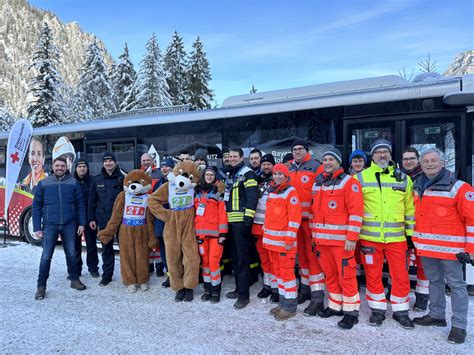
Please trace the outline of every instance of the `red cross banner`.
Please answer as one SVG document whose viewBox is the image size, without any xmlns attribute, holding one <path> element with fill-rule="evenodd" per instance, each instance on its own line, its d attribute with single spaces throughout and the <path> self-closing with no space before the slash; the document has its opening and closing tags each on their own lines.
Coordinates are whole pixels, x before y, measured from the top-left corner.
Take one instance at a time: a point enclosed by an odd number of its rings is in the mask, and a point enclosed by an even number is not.
<svg viewBox="0 0 474 355">
<path fill-rule="evenodd" d="M 6 178 L 5 205 L 4 216 L 7 216 L 7 212 L 13 191 L 17 182 L 18 176 L 25 157 L 27 153 L 33 130 L 31 123 L 26 119 L 21 119 L 16 121 L 10 132 L 7 145 L 6 166 Z"/>
</svg>

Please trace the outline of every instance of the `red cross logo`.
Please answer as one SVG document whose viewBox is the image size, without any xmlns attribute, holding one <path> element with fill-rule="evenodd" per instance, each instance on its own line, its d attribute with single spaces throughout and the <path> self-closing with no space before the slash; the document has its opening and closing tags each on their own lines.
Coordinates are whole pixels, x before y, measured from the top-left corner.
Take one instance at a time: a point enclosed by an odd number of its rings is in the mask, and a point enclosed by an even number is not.
<svg viewBox="0 0 474 355">
<path fill-rule="evenodd" d="M 19 161 L 19 156 L 18 152 L 13 153 L 15 154 L 11 154 L 12 163 L 15 164 Z"/>
<path fill-rule="evenodd" d="M 474 193 L 472 192 L 467 192 L 465 195 L 466 199 L 470 201 L 474 201 Z"/>
<path fill-rule="evenodd" d="M 330 201 L 328 204 L 329 208 L 334 209 L 338 206 L 337 205 L 336 201 Z"/>
</svg>

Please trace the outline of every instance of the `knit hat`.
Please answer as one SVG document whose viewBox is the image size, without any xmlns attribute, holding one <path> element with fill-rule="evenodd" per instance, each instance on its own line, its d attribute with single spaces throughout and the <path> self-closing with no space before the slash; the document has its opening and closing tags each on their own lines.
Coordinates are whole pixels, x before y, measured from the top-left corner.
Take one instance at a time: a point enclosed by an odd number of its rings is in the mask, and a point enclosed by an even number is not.
<svg viewBox="0 0 474 355">
<path fill-rule="evenodd" d="M 287 153 L 283 158 L 282 163 L 286 163 L 294 159 L 292 153 Z"/>
<path fill-rule="evenodd" d="M 390 151 L 390 153 L 392 153 L 392 149 L 391 144 L 388 140 L 383 139 L 379 139 L 375 141 L 374 141 L 371 146 L 371 150 L 370 152 L 371 156 L 374 154 L 376 150 L 381 149 L 386 149 Z"/>
<path fill-rule="evenodd" d="M 289 175 L 289 170 L 287 166 L 283 164 L 279 163 L 274 166 L 272 171 L 273 173 L 278 172 L 279 172 L 286 176 L 287 178 Z"/>
<path fill-rule="evenodd" d="M 304 147 L 306 151 L 309 151 L 309 144 L 307 140 L 303 139 L 297 139 L 292 143 L 291 148 L 292 150 L 295 146 L 299 146 L 300 145 Z"/>
<path fill-rule="evenodd" d="M 338 149 L 334 147 L 331 147 L 327 149 L 322 155 L 323 158 L 328 155 L 331 156 L 340 164 L 342 163 L 342 154 Z"/>
<path fill-rule="evenodd" d="M 104 153 L 103 157 L 103 161 L 110 159 L 114 161 L 116 164 L 116 158 L 114 154 L 110 152 L 105 152 L 107 153 Z"/>
<path fill-rule="evenodd" d="M 205 173 L 209 171 L 213 173 L 216 177 L 216 179 L 218 175 L 218 171 L 216 166 L 208 166 L 202 171 L 202 175 L 204 178 Z"/>
<path fill-rule="evenodd" d="M 160 166 L 165 166 L 170 168 L 174 168 L 175 167 L 175 163 L 173 159 L 172 158 L 169 158 L 162 160 Z"/>
<path fill-rule="evenodd" d="M 272 154 L 266 154 L 262 156 L 260 161 L 260 165 L 265 162 L 272 163 L 270 164 L 275 165 L 275 160 Z"/>
<path fill-rule="evenodd" d="M 89 169 L 89 165 L 87 160 L 83 158 L 78 158 L 75 164 L 76 169 L 78 165 L 83 164 L 87 166 Z"/>
<path fill-rule="evenodd" d="M 365 153 L 362 150 L 356 149 L 351 154 L 349 158 L 349 164 L 351 164 L 352 160 L 355 158 L 362 158 L 364 159 L 364 163 L 367 164 L 367 157 Z"/>
<path fill-rule="evenodd" d="M 202 149 L 197 149 L 195 153 L 194 160 L 204 160 L 207 164 L 207 154 L 206 150 Z"/>
</svg>

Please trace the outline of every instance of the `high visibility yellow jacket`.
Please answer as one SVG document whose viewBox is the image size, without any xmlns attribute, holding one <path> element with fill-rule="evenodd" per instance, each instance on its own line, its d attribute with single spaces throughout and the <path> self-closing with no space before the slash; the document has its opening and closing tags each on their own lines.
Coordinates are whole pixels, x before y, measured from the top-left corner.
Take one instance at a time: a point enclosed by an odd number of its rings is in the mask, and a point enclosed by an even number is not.
<svg viewBox="0 0 474 355">
<path fill-rule="evenodd" d="M 364 214 L 361 231 L 359 237 L 362 240 L 384 243 L 401 242 L 406 240 L 405 235 L 412 236 L 415 223 L 414 219 L 413 184 L 410 178 L 406 176 L 398 180 L 394 175 L 394 166 L 383 169 L 373 162 L 370 167 L 354 176 L 360 183 L 362 187 L 364 203 Z"/>
</svg>

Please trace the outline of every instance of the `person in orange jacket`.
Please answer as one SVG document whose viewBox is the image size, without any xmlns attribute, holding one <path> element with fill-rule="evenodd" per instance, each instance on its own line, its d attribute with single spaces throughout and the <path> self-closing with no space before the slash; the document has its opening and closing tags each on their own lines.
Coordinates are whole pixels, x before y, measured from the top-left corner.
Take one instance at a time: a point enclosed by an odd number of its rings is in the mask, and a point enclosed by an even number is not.
<svg viewBox="0 0 474 355">
<path fill-rule="evenodd" d="M 204 282 L 204 293 L 201 298 L 202 301 L 209 301 L 217 304 L 220 300 L 221 286 L 220 261 L 223 251 L 223 246 L 225 239 L 225 235 L 228 231 L 228 222 L 222 192 L 218 187 L 217 170 L 215 167 L 208 167 L 203 170 L 201 181 L 197 189 L 195 199 L 195 208 L 196 212 L 195 221 L 195 231 L 199 246 L 199 251 L 202 261 L 202 274 Z"/>
<path fill-rule="evenodd" d="M 309 152 L 309 144 L 306 140 L 298 139 L 292 143 L 292 149 L 293 159 L 289 168 L 291 183 L 297 191 L 301 199 L 302 215 L 302 221 L 298 233 L 298 257 L 300 280 L 300 286 L 298 298 L 298 304 L 303 304 L 306 300 L 310 300 L 310 304 L 304 309 L 304 314 L 308 316 L 315 316 L 318 309 L 322 310 L 324 307 L 324 276 L 318 259 L 313 249 L 309 221 L 311 218 L 311 192 L 315 176 L 322 172 L 322 167 L 320 163 L 312 158 Z"/>
<path fill-rule="evenodd" d="M 313 205 L 312 236 L 317 248 L 317 254 L 326 278 L 325 282 L 329 295 L 328 307 L 317 311 L 318 316 L 325 318 L 344 315 L 343 319 L 336 324 L 342 329 L 351 329 L 358 321 L 360 302 L 356 275 L 357 265 L 354 252 L 362 224 L 364 209 L 362 191 L 360 183 L 349 175 L 345 174 L 341 166 L 342 160 L 342 153 L 337 148 L 331 148 L 323 153 L 323 162 L 324 172 L 318 175 L 313 186 Z"/>
<path fill-rule="evenodd" d="M 474 188 L 467 183 L 456 179 L 452 173 L 445 168 L 445 158 L 443 153 L 435 148 L 429 148 L 421 152 L 420 157 L 423 173 L 416 181 L 414 187 L 415 219 L 416 223 L 413 238 L 417 254 L 421 259 L 424 270 L 429 282 L 429 313 L 422 317 L 415 318 L 413 323 L 423 326 L 447 326 L 446 317 L 446 307 L 445 286 L 446 282 L 451 290 L 451 305 L 452 309 L 451 330 L 448 336 L 448 341 L 452 343 L 465 343 L 469 303 L 466 283 L 464 279 L 461 261 L 463 258 L 474 259 Z"/>
<path fill-rule="evenodd" d="M 276 164 L 273 169 L 273 180 L 267 200 L 267 205 L 263 230 L 263 247 L 268 250 L 271 262 L 273 275 L 277 277 L 279 296 L 279 302 L 278 306 L 271 309 L 270 312 L 278 320 L 286 320 L 295 316 L 298 302 L 297 297 L 297 286 L 295 272 L 295 263 L 297 248 L 297 234 L 302 218 L 302 211 L 299 196 L 295 188 L 290 185 L 289 172 L 288 168 L 283 164 Z"/>
</svg>

